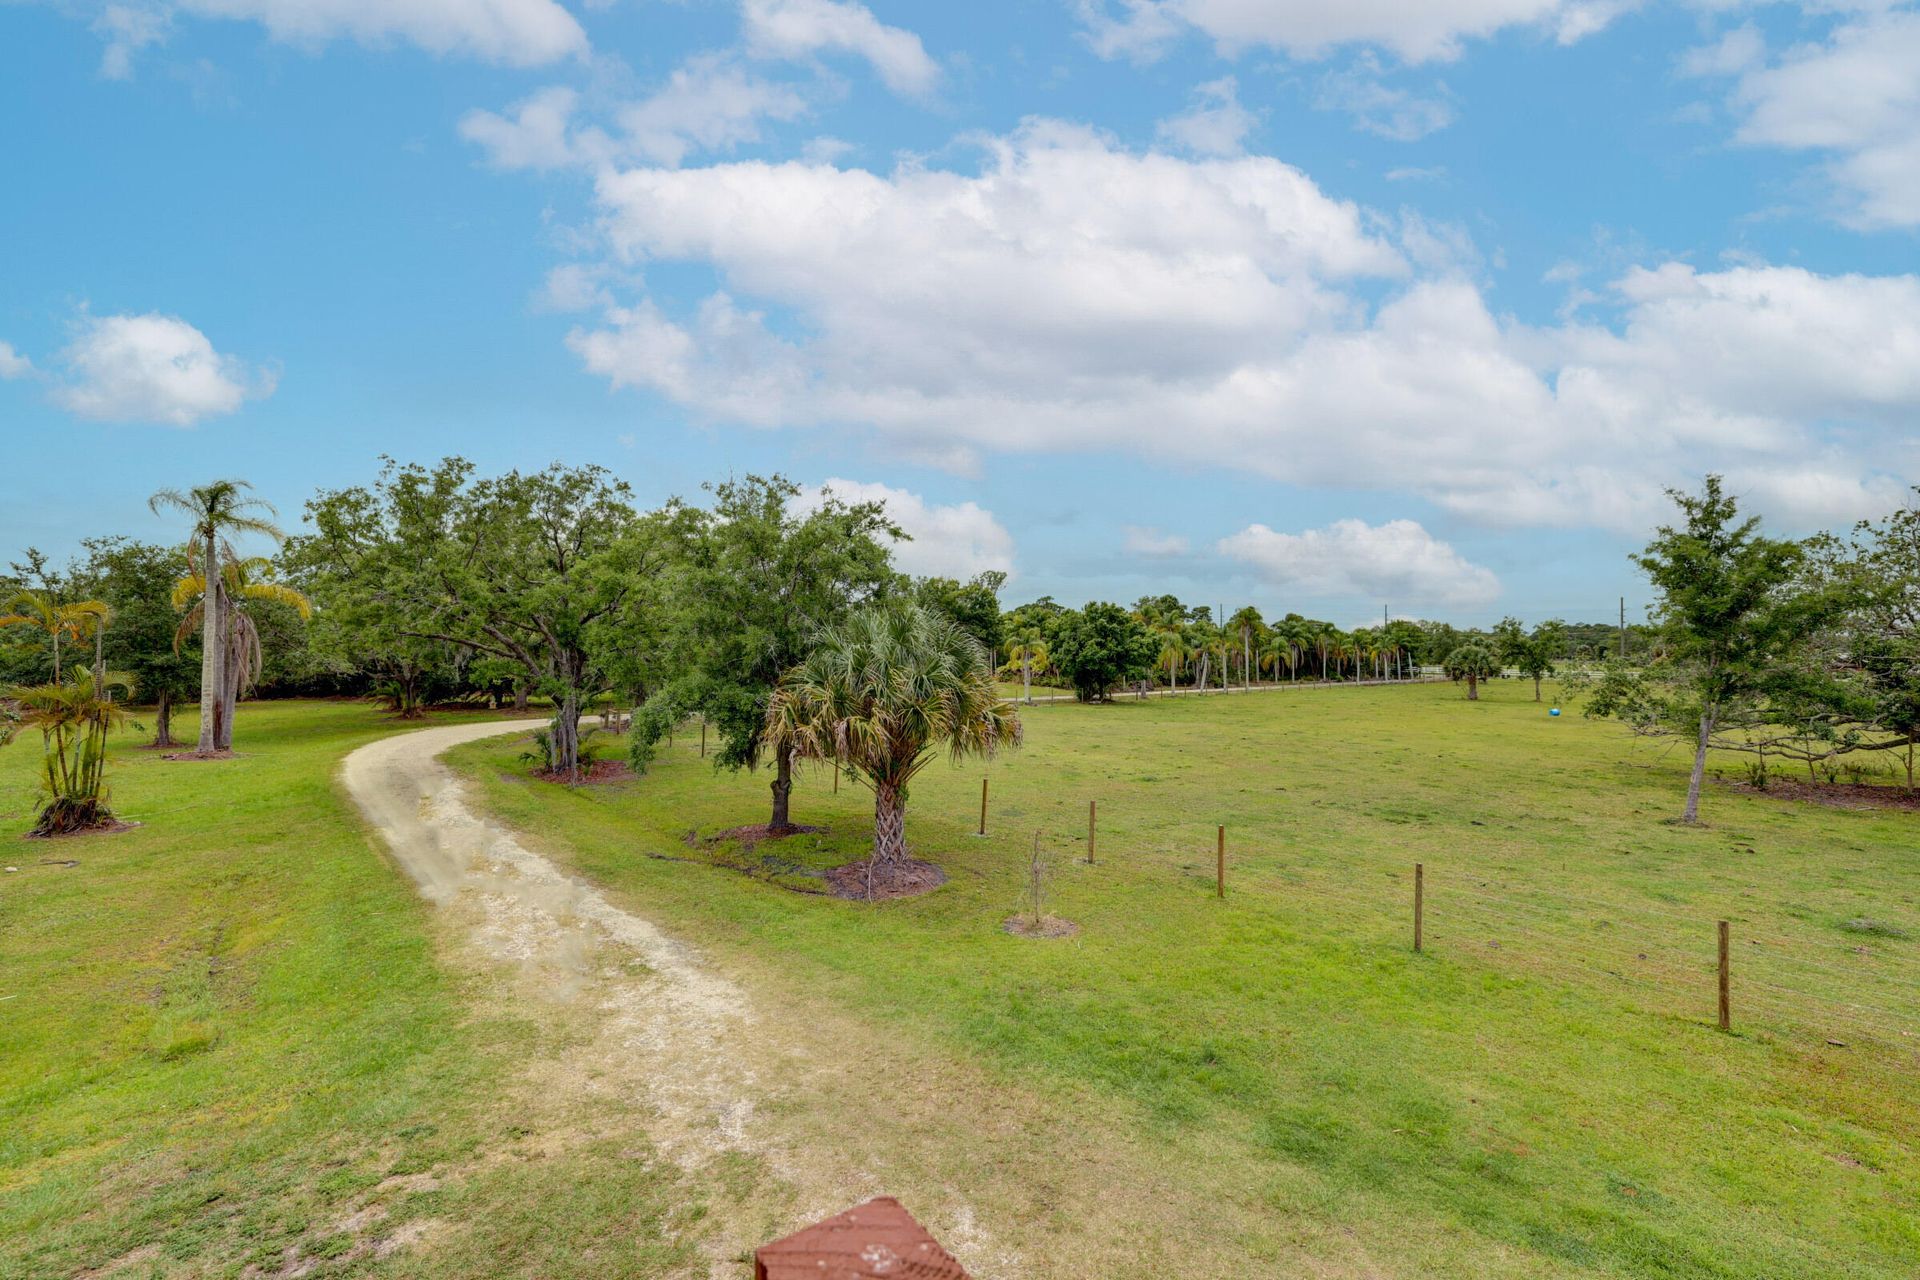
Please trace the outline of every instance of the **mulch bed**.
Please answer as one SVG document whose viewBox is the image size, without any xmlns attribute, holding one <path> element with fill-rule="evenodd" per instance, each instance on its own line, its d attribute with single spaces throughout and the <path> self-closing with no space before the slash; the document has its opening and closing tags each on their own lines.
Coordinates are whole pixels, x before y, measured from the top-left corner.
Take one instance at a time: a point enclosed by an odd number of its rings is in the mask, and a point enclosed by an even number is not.
<svg viewBox="0 0 1920 1280">
<path fill-rule="evenodd" d="M 1045 916 L 1036 922 L 1030 915 L 1016 915 L 1005 920 L 1001 926 L 1004 931 L 1013 935 L 1032 938 L 1055 939 L 1073 937 L 1079 933 L 1079 925 L 1059 917 Z"/>
<path fill-rule="evenodd" d="M 625 762 L 602 760 L 582 769 L 577 778 L 565 771 L 540 769 L 532 771 L 531 776 L 537 780 L 564 785 L 600 785 L 623 781 L 637 776 Z"/>
<path fill-rule="evenodd" d="M 823 874 L 833 896 L 847 899 L 880 901 L 912 897 L 933 891 L 945 883 L 948 878 L 945 872 L 933 864 L 912 859 L 900 863 L 880 864 L 869 877 L 871 858 L 833 868 Z"/>
<path fill-rule="evenodd" d="M 1818 804 L 1829 807 L 1857 810 L 1891 810 L 1920 811 L 1920 792 L 1910 793 L 1900 786 L 1842 783 L 1815 784 L 1775 776 L 1770 777 L 1766 788 L 1757 788 L 1746 782 L 1728 783 L 1733 789 L 1755 795 Z"/>
<path fill-rule="evenodd" d="M 160 758 L 167 761 L 184 762 L 196 762 L 237 759 L 236 753 L 230 750 L 221 750 L 202 754 L 196 750 L 189 750 L 162 754 Z"/>
</svg>

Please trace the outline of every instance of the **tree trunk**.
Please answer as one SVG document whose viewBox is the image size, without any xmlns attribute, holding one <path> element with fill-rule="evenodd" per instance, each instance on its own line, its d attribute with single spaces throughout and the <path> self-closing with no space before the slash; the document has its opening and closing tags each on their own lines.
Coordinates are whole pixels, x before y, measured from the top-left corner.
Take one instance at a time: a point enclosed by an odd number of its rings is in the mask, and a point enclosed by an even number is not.
<svg viewBox="0 0 1920 1280">
<path fill-rule="evenodd" d="M 1471 672 L 1466 673 L 1467 691 L 1467 700 L 1478 700 L 1477 684 L 1478 680 L 1477 676 Z"/>
<path fill-rule="evenodd" d="M 525 713 L 529 708 L 530 693 L 527 686 L 523 682 L 515 681 L 513 695 L 513 708 L 516 713 Z"/>
<path fill-rule="evenodd" d="M 197 751 L 208 755 L 218 749 L 220 716 L 222 705 L 224 662 L 222 579 L 217 561 L 217 542 L 215 533 L 210 527 L 206 532 L 202 549 L 203 594 L 202 663 L 200 697 L 200 720 Z"/>
<path fill-rule="evenodd" d="M 1031 660 L 1030 653 L 1023 657 L 1023 676 L 1024 698 L 1028 705 L 1032 705 L 1031 682 Z"/>
<path fill-rule="evenodd" d="M 1699 799 L 1703 781 L 1708 744 L 1713 722 L 1713 710 L 1710 705 L 1703 713 L 1700 720 L 1697 744 L 1682 821 L 1691 824 L 1698 822 Z"/>
<path fill-rule="evenodd" d="M 1542 699 L 1541 693 L 1542 677 L 1537 674 L 1534 675 L 1535 695 L 1535 701 L 1539 703 Z"/>
<path fill-rule="evenodd" d="M 156 730 L 153 746 L 157 748 L 167 748 L 175 745 L 171 732 L 172 694 L 164 690 L 157 699 L 156 712 Z"/>
<path fill-rule="evenodd" d="M 786 752 L 776 753 L 775 778 L 771 785 L 772 799 L 772 813 L 769 824 L 769 835 L 785 835 L 792 831 L 790 816 L 790 799 L 792 788 L 792 757 Z"/>
<path fill-rule="evenodd" d="M 908 857 L 904 834 L 905 797 L 902 787 L 891 782 L 875 782 L 875 822 L 872 861 L 876 867 L 896 867 L 905 863 Z"/>
<path fill-rule="evenodd" d="M 556 772 L 563 773 L 571 780 L 578 781 L 580 774 L 579 741 L 579 696 L 576 690 L 569 688 L 558 702 L 552 732 L 554 748 L 554 761 Z"/>
<path fill-rule="evenodd" d="M 239 690 L 242 655 L 239 647 L 245 641 L 229 617 L 223 625 L 223 642 L 229 650 L 223 672 L 216 742 L 216 750 L 231 750 L 233 725 Z"/>
</svg>

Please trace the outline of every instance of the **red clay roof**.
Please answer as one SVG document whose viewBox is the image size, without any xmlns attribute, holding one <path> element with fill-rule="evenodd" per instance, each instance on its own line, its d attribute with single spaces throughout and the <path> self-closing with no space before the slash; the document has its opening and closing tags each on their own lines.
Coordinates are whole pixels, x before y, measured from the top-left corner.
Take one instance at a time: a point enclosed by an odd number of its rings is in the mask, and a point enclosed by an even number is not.
<svg viewBox="0 0 1920 1280">
<path fill-rule="evenodd" d="M 964 1268 L 892 1197 L 881 1196 L 756 1250 L 756 1280 L 970 1280 Z"/>
</svg>

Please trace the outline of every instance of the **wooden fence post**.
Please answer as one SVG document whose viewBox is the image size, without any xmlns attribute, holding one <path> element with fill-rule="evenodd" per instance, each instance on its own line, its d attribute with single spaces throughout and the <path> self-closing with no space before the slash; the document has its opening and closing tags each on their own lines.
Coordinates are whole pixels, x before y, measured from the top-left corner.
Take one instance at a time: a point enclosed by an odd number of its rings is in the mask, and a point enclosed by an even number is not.
<svg viewBox="0 0 1920 1280">
<path fill-rule="evenodd" d="M 1718 1025 L 1721 1031 L 1730 1031 L 1730 923 L 1726 920 L 1719 920 L 1718 927 Z"/>
<path fill-rule="evenodd" d="M 1095 858 L 1096 836 L 1096 815 L 1097 801 L 1089 800 L 1088 847 L 1088 863 L 1093 865 Z"/>
<path fill-rule="evenodd" d="M 1225 860 L 1225 829 L 1222 825 L 1217 828 L 1217 857 L 1216 894 L 1217 898 L 1224 899 Z"/>
<path fill-rule="evenodd" d="M 701 734 L 700 757 L 704 758 L 706 754 L 707 724 L 703 714 L 701 721 Z"/>
<path fill-rule="evenodd" d="M 1413 948 L 1416 953 L 1422 952 L 1423 948 L 1424 867 L 1422 863 L 1415 863 Z"/>
<path fill-rule="evenodd" d="M 983 777 L 982 782 L 979 826 L 977 834 L 983 838 L 986 834 L 986 830 L 988 806 L 988 779 Z"/>
</svg>

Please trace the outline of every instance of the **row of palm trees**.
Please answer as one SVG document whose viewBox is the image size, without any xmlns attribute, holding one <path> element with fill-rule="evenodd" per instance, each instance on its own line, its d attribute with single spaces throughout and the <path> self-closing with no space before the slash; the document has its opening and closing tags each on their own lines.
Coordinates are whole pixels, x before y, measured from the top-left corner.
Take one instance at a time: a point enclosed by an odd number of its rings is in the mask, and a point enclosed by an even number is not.
<svg viewBox="0 0 1920 1280">
<path fill-rule="evenodd" d="M 104 775 L 108 732 L 126 722 L 124 701 L 135 693 L 131 676 L 104 669 L 104 641 L 113 620 L 113 609 L 100 600 L 59 601 L 52 592 L 21 589 L 4 604 L 0 627 L 29 626 L 47 635 L 52 657 L 52 681 L 0 689 L 0 744 L 9 741 L 22 729 L 38 729 L 42 735 L 41 806 L 34 834 L 51 835 L 93 829 L 112 823 Z M 198 631 L 202 640 L 201 719 L 197 756 L 210 757 L 230 751 L 236 701 L 258 679 L 262 657 L 259 632 L 249 607 L 262 601 L 287 605 L 309 618 L 312 606 L 297 590 L 273 581 L 270 561 L 238 555 L 229 538 L 232 533 L 254 533 L 280 538 L 267 503 L 247 496 L 245 482 L 219 481 L 189 491 L 163 490 L 150 501 L 154 511 L 183 510 L 193 519 L 192 536 L 182 555 L 184 573 L 175 584 L 171 600 L 183 617 L 173 639 L 176 652 Z M 63 650 L 90 643 L 94 653 L 91 667 L 63 660 Z"/>
<path fill-rule="evenodd" d="M 1394 621 L 1381 627 L 1344 630 L 1331 623 L 1290 614 L 1269 624 L 1254 606 L 1243 607 L 1218 625 L 1208 609 L 1190 610 L 1167 598 L 1142 600 L 1134 607 L 1134 617 L 1151 633 L 1158 647 L 1157 670 L 1169 689 L 1226 687 L 1235 682 L 1247 687 L 1260 680 L 1311 680 L 1410 679 L 1419 673 L 1415 655 L 1423 636 L 1417 625 Z M 1030 701 L 1033 680 L 1053 673 L 1044 625 L 1031 623 L 1011 631 L 1002 677 L 1022 679 L 1024 697 Z"/>
</svg>

